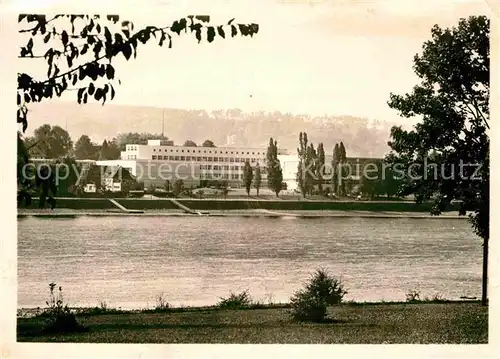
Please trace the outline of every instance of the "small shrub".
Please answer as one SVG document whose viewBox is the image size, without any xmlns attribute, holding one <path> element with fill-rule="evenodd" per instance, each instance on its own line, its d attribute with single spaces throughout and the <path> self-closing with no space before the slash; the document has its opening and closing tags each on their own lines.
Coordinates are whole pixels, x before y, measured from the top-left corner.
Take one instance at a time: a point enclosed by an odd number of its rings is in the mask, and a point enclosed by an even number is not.
<svg viewBox="0 0 500 359">
<path fill-rule="evenodd" d="M 60 285 L 58 290 L 57 299 L 54 290 L 56 283 L 49 283 L 50 297 L 48 301 L 46 301 L 48 308 L 44 310 L 43 316 L 47 317 L 47 321 L 44 330 L 50 333 L 64 333 L 79 332 L 85 328 L 77 322 L 75 314 L 71 312 L 67 304 L 64 306 L 63 299 L 62 288 Z"/>
<path fill-rule="evenodd" d="M 217 305 L 219 308 L 228 309 L 236 309 L 247 308 L 253 303 L 250 296 L 248 290 L 246 290 L 238 294 L 231 292 L 228 298 L 221 298 Z"/>
<path fill-rule="evenodd" d="M 165 311 L 169 309 L 170 309 L 170 305 L 166 299 L 163 292 L 156 297 L 156 303 L 155 310 L 158 311 Z"/>
<path fill-rule="evenodd" d="M 326 315 L 327 307 L 333 305 L 341 303 L 343 298 L 347 292 L 344 288 L 341 280 L 329 275 L 326 270 L 318 269 L 303 289 L 296 292 L 291 299 L 291 314 L 293 319 L 299 321 L 306 321 L 319 322 L 324 320 Z"/>
<path fill-rule="evenodd" d="M 327 306 L 324 300 L 322 300 L 314 295 L 313 293 L 305 291 L 297 291 L 291 299 L 291 304 L 292 308 L 291 311 L 293 319 L 297 321 L 301 321 L 320 322 L 324 320 L 326 316 Z"/>
<path fill-rule="evenodd" d="M 406 302 L 413 303 L 411 302 L 416 302 L 420 301 L 420 293 L 417 291 L 415 290 L 411 290 L 406 293 Z"/>
</svg>

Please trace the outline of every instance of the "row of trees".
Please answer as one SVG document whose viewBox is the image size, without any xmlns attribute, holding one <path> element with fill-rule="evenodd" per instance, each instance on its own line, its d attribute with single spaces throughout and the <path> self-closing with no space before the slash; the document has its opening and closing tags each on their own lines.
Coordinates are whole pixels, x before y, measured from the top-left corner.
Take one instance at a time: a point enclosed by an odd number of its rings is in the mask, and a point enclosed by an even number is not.
<svg viewBox="0 0 500 359">
<path fill-rule="evenodd" d="M 267 167 L 266 171 L 267 179 L 267 187 L 279 197 L 279 194 L 286 186 L 283 181 L 283 174 L 280 162 L 278 158 L 278 147 L 277 140 L 270 138 L 266 154 L 266 161 Z M 259 191 L 261 187 L 262 178 L 261 169 L 258 163 L 253 169 L 248 159 L 245 163 L 243 173 L 243 182 L 248 196 L 253 185 L 256 190 L 257 196 L 259 196 Z"/>
<path fill-rule="evenodd" d="M 213 141 L 207 139 L 202 143 L 201 147 L 216 147 Z M 197 147 L 197 145 L 194 141 L 190 140 L 186 140 L 183 146 L 188 147 Z"/>
<path fill-rule="evenodd" d="M 303 196 L 305 197 L 314 193 L 324 194 L 329 192 L 330 188 L 324 188 L 324 185 L 329 184 L 325 178 L 326 171 L 325 164 L 325 152 L 323 143 L 319 143 L 317 149 L 308 139 L 307 133 L 301 132 L 299 135 L 299 146 L 297 150 L 299 161 L 296 176 L 296 181 Z M 369 196 L 373 199 L 377 196 L 381 195 L 385 195 L 389 197 L 397 195 L 401 182 L 385 161 L 374 159 L 369 163 L 359 164 L 360 176 L 358 191 Z M 348 163 L 344 144 L 341 142 L 334 145 L 331 164 L 331 190 L 340 196 L 346 196 L 353 190 L 354 180 L 350 178 L 351 172 L 358 164 Z M 371 173 L 365 173 L 368 169 Z"/>
<path fill-rule="evenodd" d="M 248 196 L 250 195 L 250 191 L 253 183 L 253 187 L 257 190 L 256 191 L 258 197 L 261 184 L 262 177 L 261 176 L 261 169 L 258 163 L 253 169 L 248 159 L 245 163 L 243 173 L 243 180 L 246 191 Z"/>
<path fill-rule="evenodd" d="M 33 136 L 27 136 L 23 138 L 31 156 L 47 158 L 62 158 L 66 156 L 71 156 L 79 160 L 112 160 L 120 158 L 120 152 L 125 150 L 126 144 L 147 144 L 147 140 L 154 139 L 167 140 L 168 138 L 162 135 L 147 133 L 127 133 L 121 134 L 109 141 L 105 140 L 100 144 L 92 142 L 88 135 L 81 135 L 79 139 L 74 143 L 68 132 L 59 126 L 52 126 L 46 124 L 35 129 Z M 206 139 L 202 145 L 204 147 L 215 147 L 213 141 Z M 184 146 L 196 147 L 198 145 L 190 140 L 184 142 Z"/>
<path fill-rule="evenodd" d="M 321 195 L 324 191 L 323 186 L 325 182 L 324 177 L 326 173 L 325 169 L 325 152 L 323 143 L 319 143 L 316 150 L 313 143 L 308 141 L 307 133 L 300 131 L 299 138 L 299 147 L 297 148 L 298 160 L 299 161 L 296 176 L 296 181 L 303 196 L 311 195 L 315 190 L 316 186 L 318 191 Z M 331 181 L 333 192 L 342 195 L 348 194 L 347 175 L 345 168 L 345 164 L 347 163 L 346 152 L 344 145 L 341 141 L 340 145 L 336 143 L 333 152 L 333 158 L 331 164 L 333 170 Z"/>
</svg>

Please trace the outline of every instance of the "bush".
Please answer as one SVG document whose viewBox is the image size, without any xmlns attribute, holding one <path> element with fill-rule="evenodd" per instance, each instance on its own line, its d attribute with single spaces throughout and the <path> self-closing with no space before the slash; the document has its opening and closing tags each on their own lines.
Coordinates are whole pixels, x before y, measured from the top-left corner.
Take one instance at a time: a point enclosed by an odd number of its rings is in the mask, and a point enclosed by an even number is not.
<svg viewBox="0 0 500 359">
<path fill-rule="evenodd" d="M 221 299 L 217 305 L 219 308 L 228 309 L 236 309 L 247 308 L 253 303 L 247 289 L 246 290 L 238 294 L 231 292 L 229 298 L 219 298 Z"/>
<path fill-rule="evenodd" d="M 326 315 L 327 307 L 333 305 L 341 303 L 346 292 L 341 281 L 331 276 L 324 269 L 319 269 L 314 274 L 305 287 L 294 294 L 291 299 L 291 314 L 293 319 L 299 321 L 306 321 L 319 322 L 324 320 Z"/>
<path fill-rule="evenodd" d="M 166 299 L 166 298 L 163 293 L 160 293 L 156 298 L 156 302 L 155 311 L 166 311 L 170 309 L 170 305 Z"/>
<path fill-rule="evenodd" d="M 407 294 L 406 292 L 406 302 L 412 303 L 421 301 L 420 300 L 420 294 L 418 291 L 414 290 L 410 290 Z"/>
<path fill-rule="evenodd" d="M 44 330 L 49 333 L 63 333 L 80 332 L 86 329 L 77 322 L 75 314 L 71 312 L 67 304 L 65 306 L 63 302 L 62 288 L 60 285 L 57 299 L 54 293 L 55 283 L 49 283 L 50 293 L 50 299 L 46 303 L 48 307 L 42 315 L 47 318 L 47 321 Z"/>
</svg>

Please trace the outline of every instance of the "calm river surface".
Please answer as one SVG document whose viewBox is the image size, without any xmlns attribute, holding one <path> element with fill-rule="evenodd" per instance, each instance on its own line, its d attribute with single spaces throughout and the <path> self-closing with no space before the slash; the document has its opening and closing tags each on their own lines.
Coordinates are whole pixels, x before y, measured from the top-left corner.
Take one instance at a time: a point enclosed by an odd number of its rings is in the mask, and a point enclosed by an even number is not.
<svg viewBox="0 0 500 359">
<path fill-rule="evenodd" d="M 481 241 L 473 233 L 468 221 L 459 219 L 357 218 L 320 218 L 310 219 L 288 218 L 198 217 L 82 217 L 70 219 L 27 218 L 18 219 L 18 307 L 44 307 L 48 296 L 48 283 L 55 282 L 63 287 L 63 293 L 70 306 L 95 305 L 105 301 L 109 307 L 136 308 L 152 307 L 161 292 L 172 305 L 211 305 L 230 292 L 248 289 L 253 298 L 260 300 L 287 301 L 290 296 L 315 269 L 321 266 L 343 279 L 348 291 L 347 300 L 404 300 L 407 290 L 416 289 L 424 296 L 433 296 L 438 293 L 449 299 L 457 299 L 461 296 L 480 296 L 481 274 Z"/>
</svg>

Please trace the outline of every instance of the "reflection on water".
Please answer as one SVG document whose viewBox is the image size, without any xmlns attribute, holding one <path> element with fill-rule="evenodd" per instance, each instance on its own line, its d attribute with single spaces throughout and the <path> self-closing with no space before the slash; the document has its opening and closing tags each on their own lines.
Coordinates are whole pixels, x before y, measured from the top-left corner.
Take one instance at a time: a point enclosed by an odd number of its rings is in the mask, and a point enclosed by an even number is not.
<svg viewBox="0 0 500 359">
<path fill-rule="evenodd" d="M 27 218 L 18 221 L 18 307 L 44 306 L 50 281 L 60 284 L 70 305 L 97 305 L 102 301 L 113 307 L 136 308 L 155 305 L 156 296 L 162 292 L 172 305 L 201 305 L 214 304 L 229 292 L 249 289 L 254 299 L 263 299 L 272 295 L 275 301 L 285 301 L 315 269 L 321 266 L 343 279 L 349 293 L 345 299 L 366 300 L 404 300 L 406 291 L 413 288 L 430 297 L 438 293 L 449 299 L 456 299 L 463 295 L 479 297 L 481 280 L 481 241 L 473 233 L 467 221 L 458 219 L 352 218 L 327 218 L 283 220 L 278 218 L 206 217 L 80 217 L 73 219 L 49 219 Z"/>
</svg>

